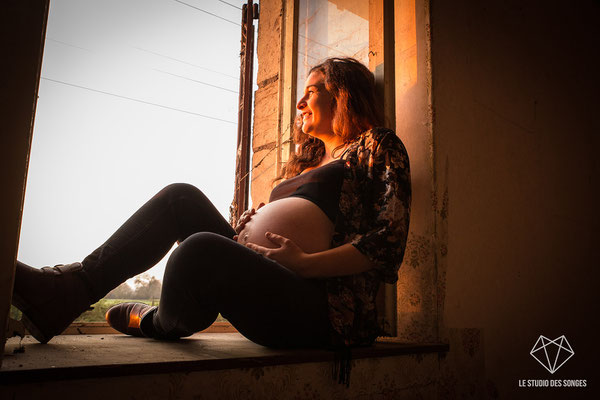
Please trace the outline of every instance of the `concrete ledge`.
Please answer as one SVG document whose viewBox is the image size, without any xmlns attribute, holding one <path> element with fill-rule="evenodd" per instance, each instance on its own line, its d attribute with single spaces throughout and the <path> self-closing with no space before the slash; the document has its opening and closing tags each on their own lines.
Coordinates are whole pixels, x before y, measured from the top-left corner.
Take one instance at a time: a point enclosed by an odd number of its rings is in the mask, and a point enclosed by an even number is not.
<svg viewBox="0 0 600 400">
<path fill-rule="evenodd" d="M 199 333 L 189 338 L 171 342 L 165 342 L 122 335 L 65 335 L 54 338 L 49 344 L 41 345 L 28 335 L 22 342 L 17 338 L 10 339 L 6 346 L 4 362 L 0 374 L 0 385 L 40 382 L 103 378 L 142 375 L 184 373 L 216 370 L 265 367 L 289 364 L 332 362 L 335 358 L 331 351 L 315 349 L 275 349 L 263 347 L 248 340 L 238 333 Z M 430 353 L 443 353 L 448 351 L 448 345 L 439 343 L 425 343 L 419 344 L 379 342 L 373 346 L 352 349 L 353 360 Z"/>
</svg>

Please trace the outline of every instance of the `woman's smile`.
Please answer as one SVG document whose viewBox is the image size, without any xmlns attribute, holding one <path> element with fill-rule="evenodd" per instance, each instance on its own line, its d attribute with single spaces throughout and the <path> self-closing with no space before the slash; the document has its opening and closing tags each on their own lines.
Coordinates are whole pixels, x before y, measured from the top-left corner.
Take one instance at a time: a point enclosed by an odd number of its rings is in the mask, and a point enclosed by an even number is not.
<svg viewBox="0 0 600 400">
<path fill-rule="evenodd" d="M 325 86 L 323 73 L 314 70 L 308 77 L 306 83 L 303 97 L 297 102 L 297 109 L 302 113 L 302 131 L 312 136 L 328 134 L 332 134 L 333 108 L 333 98 L 327 90 Z"/>
</svg>

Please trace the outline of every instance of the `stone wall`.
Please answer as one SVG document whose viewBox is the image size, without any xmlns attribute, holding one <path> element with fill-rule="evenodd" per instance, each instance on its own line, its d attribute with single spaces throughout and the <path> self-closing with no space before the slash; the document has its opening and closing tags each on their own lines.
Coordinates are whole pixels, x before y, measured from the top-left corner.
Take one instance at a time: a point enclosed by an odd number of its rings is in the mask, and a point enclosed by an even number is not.
<svg viewBox="0 0 600 400">
<path fill-rule="evenodd" d="M 267 203 L 273 180 L 277 175 L 277 145 L 279 132 L 280 76 L 282 53 L 282 30 L 283 8 L 282 0 L 261 0 L 257 42 L 258 68 L 257 75 L 258 89 L 255 93 L 255 106 L 252 145 L 253 150 L 251 192 L 252 202 L 255 206 L 261 202 Z"/>
</svg>

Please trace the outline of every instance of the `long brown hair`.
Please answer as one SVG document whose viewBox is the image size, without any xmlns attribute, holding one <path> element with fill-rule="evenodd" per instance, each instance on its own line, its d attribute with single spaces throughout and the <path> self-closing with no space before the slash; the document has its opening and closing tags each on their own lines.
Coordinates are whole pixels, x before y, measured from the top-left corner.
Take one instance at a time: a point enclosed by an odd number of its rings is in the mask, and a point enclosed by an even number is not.
<svg viewBox="0 0 600 400">
<path fill-rule="evenodd" d="M 330 58 L 310 69 L 309 74 L 318 71 L 323 74 L 325 87 L 333 99 L 333 117 L 332 126 L 334 134 L 339 135 L 345 145 L 351 142 L 366 130 L 381 125 L 383 118 L 379 99 L 376 94 L 374 77 L 367 67 L 355 59 L 351 58 Z M 283 169 L 281 176 L 276 179 L 289 178 L 297 175 L 307 168 L 318 165 L 325 154 L 325 147 L 322 141 L 302 132 L 301 128 L 302 124 L 301 115 L 295 119 L 293 139 L 297 149 Z"/>
</svg>

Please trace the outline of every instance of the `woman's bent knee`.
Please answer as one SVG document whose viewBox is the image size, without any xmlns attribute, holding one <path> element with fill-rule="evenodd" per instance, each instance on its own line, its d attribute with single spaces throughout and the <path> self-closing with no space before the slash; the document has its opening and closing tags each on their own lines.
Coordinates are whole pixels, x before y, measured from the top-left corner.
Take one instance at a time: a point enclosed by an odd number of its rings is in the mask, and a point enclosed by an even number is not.
<svg viewBox="0 0 600 400">
<path fill-rule="evenodd" d="M 203 193 L 198 188 L 193 185 L 186 183 L 173 183 L 164 187 L 158 194 L 164 194 L 180 196 L 184 196 L 189 195 L 196 196 Z"/>
<path fill-rule="evenodd" d="M 206 256 L 213 254 L 221 254 L 223 250 L 236 243 L 236 242 L 219 234 L 211 232 L 198 232 L 191 235 L 180 244 L 179 248 L 191 248 L 191 251 L 200 253 Z"/>
<path fill-rule="evenodd" d="M 240 246 L 232 240 L 211 232 L 200 232 L 192 235 L 182 242 L 173 252 L 167 264 L 163 284 L 181 291 L 197 292 L 205 295 L 218 296 L 228 281 L 232 279 L 236 273 L 236 269 L 243 260 L 238 261 L 236 257 L 228 257 L 232 252 L 230 246 Z"/>
<path fill-rule="evenodd" d="M 215 267 L 220 264 L 225 254 L 227 254 L 231 246 L 237 244 L 233 240 L 212 232 L 199 232 L 191 235 L 181 242 L 174 251 L 171 257 L 176 264 L 181 265 L 208 265 Z"/>
</svg>

